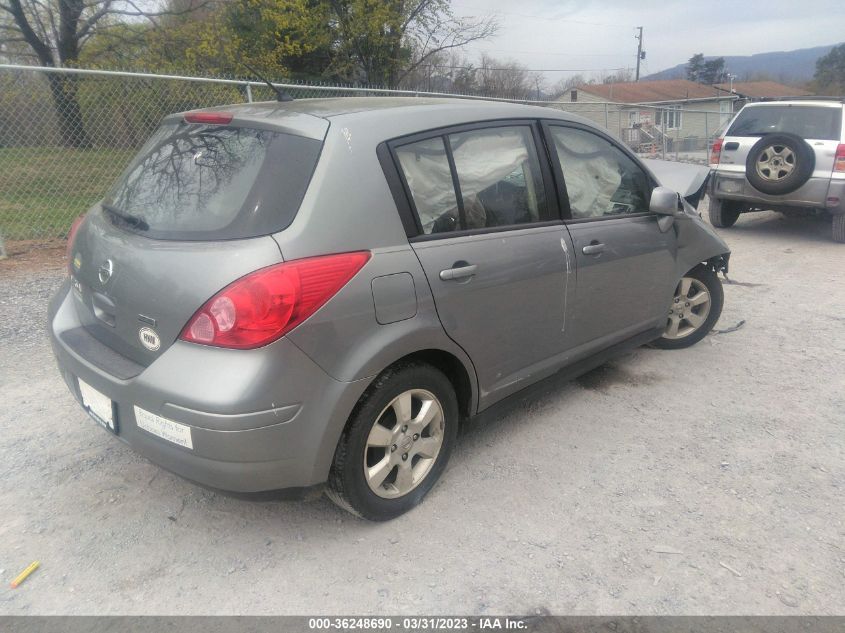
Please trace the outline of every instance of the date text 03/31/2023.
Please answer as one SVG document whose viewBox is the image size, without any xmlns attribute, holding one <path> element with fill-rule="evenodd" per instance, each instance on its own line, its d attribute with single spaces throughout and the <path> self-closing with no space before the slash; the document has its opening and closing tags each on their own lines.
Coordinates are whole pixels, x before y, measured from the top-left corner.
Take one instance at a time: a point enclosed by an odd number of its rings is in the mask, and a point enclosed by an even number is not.
<svg viewBox="0 0 845 633">
<path fill-rule="evenodd" d="M 406 631 L 469 630 L 524 630 L 527 626 L 523 620 L 505 617 L 477 617 L 473 618 L 459 617 L 405 617 L 401 618 L 375 617 L 324 618 L 309 618 L 308 623 L 309 629 L 316 630 L 373 630 L 380 631 L 394 629 Z"/>
</svg>

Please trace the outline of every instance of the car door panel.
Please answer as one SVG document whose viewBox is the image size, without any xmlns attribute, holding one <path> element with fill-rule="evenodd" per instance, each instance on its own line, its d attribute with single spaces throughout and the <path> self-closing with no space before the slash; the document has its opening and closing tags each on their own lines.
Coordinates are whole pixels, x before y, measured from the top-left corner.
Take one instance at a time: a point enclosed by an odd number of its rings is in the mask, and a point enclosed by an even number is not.
<svg viewBox="0 0 845 633">
<path fill-rule="evenodd" d="M 567 307 L 573 305 L 566 297 L 574 271 L 570 238 L 564 226 L 557 224 L 537 227 L 419 242 L 413 244 L 431 287 L 438 314 L 447 334 L 465 350 L 474 363 L 479 382 L 481 408 L 524 387 L 527 379 L 545 371 L 566 349 Z M 473 266 L 472 275 L 456 278 L 442 271 L 460 271 Z"/>
<path fill-rule="evenodd" d="M 567 348 L 567 318 L 573 304 L 568 294 L 574 291 L 575 260 L 569 232 L 562 223 L 548 164 L 539 150 L 541 138 L 537 126 L 525 121 L 476 123 L 403 140 L 392 146 L 418 230 L 410 241 L 425 272 L 445 333 L 466 351 L 475 366 L 479 389 L 479 408 L 483 408 L 525 386 L 557 363 Z"/>
<path fill-rule="evenodd" d="M 605 135 L 577 124 L 548 123 L 544 127 L 553 162 L 553 169 L 563 188 L 561 196 L 567 203 L 569 216 L 566 221 L 573 243 L 577 271 L 575 298 L 568 344 L 574 357 L 598 351 L 645 330 L 659 326 L 663 322 L 677 279 L 677 237 L 674 228 L 664 232 L 658 224 L 658 217 L 647 210 L 654 182 L 633 156 Z"/>
<path fill-rule="evenodd" d="M 612 219 L 570 224 L 569 229 L 572 237 L 577 265 L 577 281 L 571 343 L 574 348 L 587 344 L 591 348 L 606 347 L 637 333 L 659 325 L 664 320 L 676 281 L 676 237 L 674 231 L 660 232 L 655 215 Z M 595 243 L 603 244 L 605 248 L 600 254 L 585 254 L 584 249 Z"/>
</svg>

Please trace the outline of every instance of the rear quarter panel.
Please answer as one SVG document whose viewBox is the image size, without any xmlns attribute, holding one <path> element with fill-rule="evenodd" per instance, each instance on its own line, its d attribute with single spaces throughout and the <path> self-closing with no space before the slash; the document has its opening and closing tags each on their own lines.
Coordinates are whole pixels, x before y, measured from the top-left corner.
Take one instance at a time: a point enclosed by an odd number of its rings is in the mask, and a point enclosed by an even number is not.
<svg viewBox="0 0 845 633">
<path fill-rule="evenodd" d="M 477 401 L 477 384 L 472 363 L 466 353 L 446 335 L 437 314 L 429 285 L 418 259 L 411 248 L 376 153 L 377 145 L 386 138 L 376 119 L 356 120 L 356 126 L 332 123 L 312 184 L 292 225 L 274 236 L 286 260 L 350 251 L 369 250 L 373 256 L 361 271 L 319 311 L 288 335 L 289 339 L 338 381 L 352 381 L 374 377 L 397 360 L 414 352 L 432 349 L 447 352 L 458 358 L 470 378 L 473 412 Z M 407 272 L 413 279 L 418 309 L 412 317 L 381 325 L 377 320 L 372 287 L 373 278 Z"/>
</svg>

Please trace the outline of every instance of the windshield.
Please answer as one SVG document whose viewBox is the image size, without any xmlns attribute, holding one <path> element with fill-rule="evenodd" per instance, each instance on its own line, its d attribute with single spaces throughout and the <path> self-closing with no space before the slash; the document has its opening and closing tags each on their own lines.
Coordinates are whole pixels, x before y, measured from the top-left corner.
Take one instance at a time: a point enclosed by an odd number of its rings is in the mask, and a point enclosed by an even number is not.
<svg viewBox="0 0 845 633">
<path fill-rule="evenodd" d="M 269 234 L 286 228 L 294 218 L 307 188 L 322 144 L 312 139 L 264 130 L 231 126 L 203 125 L 172 122 L 161 126 L 147 143 L 104 200 L 103 207 L 121 228 L 159 239 L 209 240 L 246 238 Z"/>
<path fill-rule="evenodd" d="M 841 124 L 841 108 L 795 105 L 771 106 L 750 106 L 742 110 L 728 131 L 728 136 L 761 136 L 773 133 L 787 133 L 794 134 L 804 139 L 823 140 L 839 140 Z"/>
</svg>

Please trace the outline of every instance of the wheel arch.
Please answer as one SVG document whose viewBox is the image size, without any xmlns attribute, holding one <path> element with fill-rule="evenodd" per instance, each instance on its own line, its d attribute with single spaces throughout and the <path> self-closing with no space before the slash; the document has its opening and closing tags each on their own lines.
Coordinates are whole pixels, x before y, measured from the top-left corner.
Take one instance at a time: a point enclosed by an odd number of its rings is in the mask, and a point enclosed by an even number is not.
<svg viewBox="0 0 845 633">
<path fill-rule="evenodd" d="M 462 358 L 453 352 L 438 348 L 431 347 L 414 351 L 397 357 L 386 365 L 380 372 L 363 380 L 355 382 L 358 395 L 351 406 L 347 405 L 344 410 L 336 411 L 336 420 L 332 423 L 327 424 L 322 440 L 315 469 L 315 481 L 326 481 L 328 476 L 337 446 L 359 406 L 373 384 L 384 372 L 400 364 L 419 362 L 429 364 L 443 373 L 454 387 L 457 396 L 461 421 L 475 414 L 478 404 L 478 386 L 475 371 L 468 357 Z"/>
<path fill-rule="evenodd" d="M 419 362 L 431 365 L 443 373 L 454 387 L 458 402 L 459 411 L 463 419 L 470 417 L 475 413 L 477 405 L 477 385 L 474 374 L 471 376 L 468 369 L 460 359 L 452 353 L 439 349 L 426 349 L 408 354 L 391 364 L 388 368 L 400 363 Z"/>
</svg>

